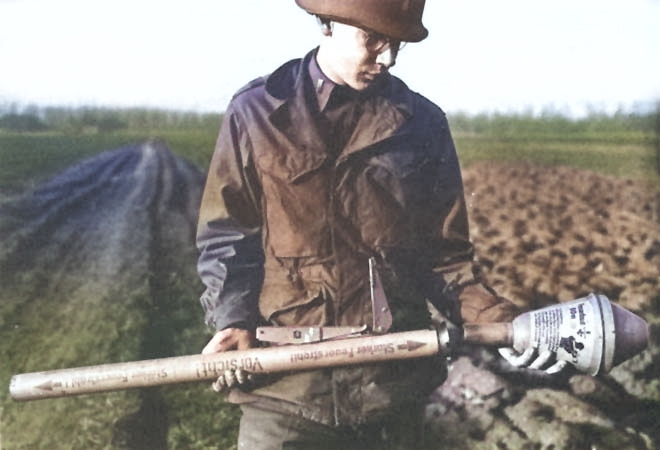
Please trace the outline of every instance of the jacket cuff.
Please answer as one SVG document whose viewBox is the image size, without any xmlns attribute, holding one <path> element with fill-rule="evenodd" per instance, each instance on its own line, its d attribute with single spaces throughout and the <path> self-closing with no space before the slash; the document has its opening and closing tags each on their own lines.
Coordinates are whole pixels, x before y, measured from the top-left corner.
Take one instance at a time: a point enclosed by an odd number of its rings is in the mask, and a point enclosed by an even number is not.
<svg viewBox="0 0 660 450">
<path fill-rule="evenodd" d="M 200 302 L 205 311 L 205 322 L 212 329 L 216 331 L 231 327 L 251 330 L 255 329 L 258 321 L 257 304 L 258 300 L 258 296 L 249 292 L 232 292 L 228 289 L 224 289 L 221 293 L 219 289 L 214 289 L 208 288 L 200 298 Z"/>
<path fill-rule="evenodd" d="M 513 320 L 521 312 L 515 303 L 508 299 L 499 295 L 489 286 L 484 282 L 480 267 L 476 262 L 472 261 L 455 266 L 441 273 L 439 292 L 441 292 L 439 305 L 434 305 L 453 323 L 459 325 L 463 323 L 480 323 L 507 322 Z"/>
</svg>

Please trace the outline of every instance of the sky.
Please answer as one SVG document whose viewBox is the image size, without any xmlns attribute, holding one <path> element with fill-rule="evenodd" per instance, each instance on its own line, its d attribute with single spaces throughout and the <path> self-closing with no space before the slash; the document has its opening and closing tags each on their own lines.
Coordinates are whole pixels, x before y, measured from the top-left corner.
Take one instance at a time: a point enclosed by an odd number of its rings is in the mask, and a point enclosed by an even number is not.
<svg viewBox="0 0 660 450">
<path fill-rule="evenodd" d="M 204 112 L 223 112 L 233 93 L 253 78 L 269 73 L 288 59 L 300 57 L 319 43 L 320 34 L 314 19 L 289 0 L 0 0 L 0 104 L 73 106 L 148 107 Z M 607 113 L 651 107 L 660 100 L 660 0 L 427 0 L 423 21 L 430 34 L 422 43 L 406 45 L 391 72 L 448 112 L 487 113 L 560 113 L 578 117 L 594 111 Z"/>
</svg>

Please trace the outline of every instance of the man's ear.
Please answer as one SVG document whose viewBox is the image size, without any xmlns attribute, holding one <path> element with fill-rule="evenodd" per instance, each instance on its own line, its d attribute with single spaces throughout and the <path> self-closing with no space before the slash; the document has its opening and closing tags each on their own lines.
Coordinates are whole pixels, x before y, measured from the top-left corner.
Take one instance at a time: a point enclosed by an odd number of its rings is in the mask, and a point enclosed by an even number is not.
<svg viewBox="0 0 660 450">
<path fill-rule="evenodd" d="M 322 34 L 325 36 L 331 36 L 332 34 L 333 28 L 332 24 L 333 25 L 331 20 L 325 18 L 317 17 L 318 22 L 321 29 Z"/>
</svg>

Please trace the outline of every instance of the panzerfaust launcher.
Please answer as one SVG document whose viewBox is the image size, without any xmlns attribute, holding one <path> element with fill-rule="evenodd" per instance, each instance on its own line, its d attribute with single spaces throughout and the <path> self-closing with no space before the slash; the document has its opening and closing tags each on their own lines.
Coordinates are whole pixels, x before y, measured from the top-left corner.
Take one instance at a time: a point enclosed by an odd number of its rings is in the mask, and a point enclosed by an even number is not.
<svg viewBox="0 0 660 450">
<path fill-rule="evenodd" d="M 23 401 L 196 381 L 213 380 L 229 369 L 242 369 L 254 373 L 289 372 L 424 357 L 440 354 L 449 354 L 457 345 L 468 344 L 512 347 L 519 352 L 531 347 L 556 351 L 557 358 L 568 361 L 581 371 L 593 375 L 606 371 L 647 348 L 649 336 L 648 324 L 638 316 L 611 302 L 604 296 L 591 294 L 584 298 L 522 314 L 511 323 L 471 324 L 455 329 L 446 328 L 344 338 L 296 345 L 284 345 L 203 355 L 194 355 L 20 374 L 13 376 L 10 385 L 10 395 L 14 400 Z"/>
</svg>

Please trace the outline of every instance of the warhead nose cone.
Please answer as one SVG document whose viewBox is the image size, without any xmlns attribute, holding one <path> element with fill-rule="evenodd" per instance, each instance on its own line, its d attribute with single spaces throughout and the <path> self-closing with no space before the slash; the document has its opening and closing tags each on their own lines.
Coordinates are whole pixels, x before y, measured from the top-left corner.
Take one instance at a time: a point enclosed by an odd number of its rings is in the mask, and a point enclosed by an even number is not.
<svg viewBox="0 0 660 450">
<path fill-rule="evenodd" d="M 603 295 L 589 294 L 588 296 L 572 301 L 549 306 L 541 309 L 522 314 L 513 321 L 513 348 L 520 352 L 531 347 L 541 351 L 548 350 L 556 353 L 557 359 L 569 362 L 582 372 L 592 375 L 608 372 L 616 365 L 636 355 L 647 347 L 649 339 L 649 329 L 647 323 L 640 317 L 611 302 Z"/>
<path fill-rule="evenodd" d="M 649 325 L 640 317 L 616 304 L 611 304 L 614 322 L 615 334 L 615 344 L 613 360 L 613 366 L 617 365 L 646 349 L 649 342 Z"/>
</svg>

